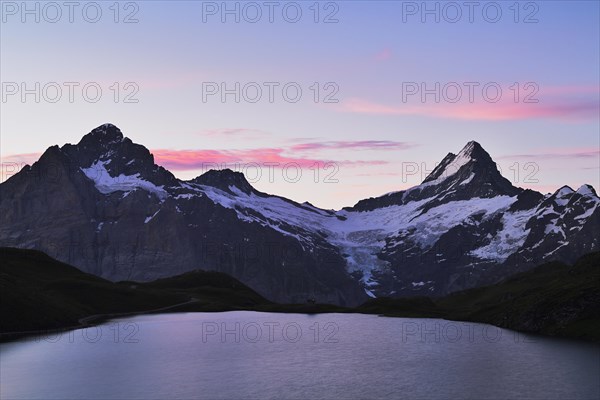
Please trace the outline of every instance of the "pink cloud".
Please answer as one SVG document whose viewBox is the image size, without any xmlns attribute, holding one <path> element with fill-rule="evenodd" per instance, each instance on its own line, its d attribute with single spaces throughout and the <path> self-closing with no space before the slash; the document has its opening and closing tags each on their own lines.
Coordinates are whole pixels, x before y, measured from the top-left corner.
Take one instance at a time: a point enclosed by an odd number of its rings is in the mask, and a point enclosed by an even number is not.
<svg viewBox="0 0 600 400">
<path fill-rule="evenodd" d="M 321 164 L 332 163 L 348 166 L 358 166 L 381 165 L 388 164 L 383 160 L 355 161 L 348 160 L 338 161 L 323 159 L 309 158 L 293 156 L 284 154 L 286 149 L 278 148 L 259 148 L 257 149 L 235 150 L 171 150 L 161 149 L 151 150 L 157 163 L 168 169 L 175 171 L 202 169 L 209 168 L 223 164 L 247 164 L 256 163 L 260 165 L 264 165 L 268 163 L 276 167 L 283 167 L 290 164 L 296 164 L 303 168 L 309 168 L 317 163 Z"/>
<path fill-rule="evenodd" d="M 392 49 L 386 48 L 384 49 L 376 54 L 375 53 L 375 57 L 374 57 L 376 61 L 384 61 L 389 60 L 392 56 L 393 54 L 391 50 Z"/>
<path fill-rule="evenodd" d="M 540 149 L 539 151 L 526 153 L 505 155 L 497 157 L 497 159 L 553 159 L 560 158 L 583 159 L 594 159 L 598 160 L 600 156 L 600 150 L 596 147 L 581 147 L 577 148 L 546 149 Z"/>
<path fill-rule="evenodd" d="M 224 164 L 241 163 L 245 164 L 254 163 L 262 164 L 271 163 L 281 167 L 287 164 L 294 163 L 304 168 L 308 168 L 317 164 L 334 163 L 341 165 L 354 167 L 361 166 L 386 165 L 388 161 L 378 160 L 334 160 L 325 158 L 307 157 L 295 153 L 312 152 L 312 153 L 324 150 L 349 149 L 366 150 L 404 150 L 417 145 L 405 142 L 369 140 L 367 141 L 332 141 L 299 143 L 286 147 L 261 148 L 229 150 L 211 150 L 207 149 L 197 150 L 176 150 L 160 149 L 152 150 L 156 161 L 168 169 L 175 170 L 191 170 L 201 168 L 206 168 L 208 164 Z M 231 134 L 237 134 L 237 130 Z"/>
<path fill-rule="evenodd" d="M 316 163 L 320 165 L 331 163 L 348 167 L 387 165 L 389 161 L 379 160 L 333 160 L 328 158 L 312 157 L 296 154 L 309 151 L 313 153 L 322 150 L 338 149 L 377 150 L 404 150 L 415 146 L 414 144 L 402 142 L 369 140 L 370 141 L 337 141 L 300 143 L 285 147 L 221 150 L 208 149 L 190 150 L 155 149 L 150 151 L 154 156 L 156 163 L 172 171 L 218 168 L 223 165 L 256 163 L 262 165 L 269 164 L 277 168 L 281 168 L 292 163 L 304 168 L 314 167 Z M 42 153 L 25 153 L 9 155 L 2 158 L 3 165 L 14 173 L 18 172 L 25 164 L 32 164 L 39 159 Z M 226 135 L 241 135 L 254 130 L 242 129 L 227 129 L 225 130 L 217 130 L 204 134 Z"/>
<path fill-rule="evenodd" d="M 381 140 L 368 140 L 366 141 L 337 141 L 315 142 L 303 143 L 291 146 L 291 150 L 298 151 L 332 149 L 350 149 L 373 150 L 404 150 L 417 146 L 413 143 Z"/>
<path fill-rule="evenodd" d="M 17 154 L 2 156 L 0 160 L 0 183 L 8 179 L 20 171 L 24 166 L 32 164 L 39 159 L 42 153 L 24 153 L 20 154 Z"/>
<path fill-rule="evenodd" d="M 20 153 L 22 154 L 17 154 L 2 156 L 1 159 L 2 164 L 27 164 L 31 165 L 38 160 L 42 153 Z"/>
<path fill-rule="evenodd" d="M 344 112 L 383 115 L 408 115 L 469 120 L 482 120 L 495 121 L 533 119 L 555 119 L 573 121 L 592 120 L 598 117 L 598 101 L 583 101 L 568 103 L 545 104 L 539 103 L 534 104 L 509 102 L 487 103 L 427 103 L 416 105 L 409 104 L 395 105 L 389 105 L 372 102 L 360 99 L 351 99 L 338 106 L 338 110 Z"/>
<path fill-rule="evenodd" d="M 600 86 L 596 85 L 567 85 L 565 86 L 544 86 L 540 88 L 540 93 L 543 95 L 549 94 L 552 95 L 558 95 L 581 94 L 600 94 Z"/>
</svg>

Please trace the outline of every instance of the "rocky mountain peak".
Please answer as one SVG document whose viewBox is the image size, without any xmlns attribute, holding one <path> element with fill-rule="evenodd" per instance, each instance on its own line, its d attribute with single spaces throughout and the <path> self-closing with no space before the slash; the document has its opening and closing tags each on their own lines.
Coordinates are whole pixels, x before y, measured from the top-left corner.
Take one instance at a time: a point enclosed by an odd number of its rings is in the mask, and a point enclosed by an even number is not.
<svg viewBox="0 0 600 400">
<path fill-rule="evenodd" d="M 114 125 L 109 123 L 102 124 L 104 125 L 99 126 L 94 129 L 89 133 L 82 138 L 78 145 L 84 147 L 97 147 L 99 146 L 104 147 L 111 144 L 120 143 L 125 139 L 120 129 Z"/>
<path fill-rule="evenodd" d="M 502 176 L 491 156 L 486 152 L 480 144 L 474 141 L 469 141 L 457 155 L 449 153 L 424 181 L 419 187 L 419 193 L 410 193 L 407 198 L 418 200 L 424 196 L 443 195 L 444 201 L 453 200 L 462 200 L 476 197 L 487 198 L 503 195 L 513 196 L 519 194 L 522 190 L 512 185 L 510 181 Z M 441 198 L 433 204 L 438 204 Z"/>
<path fill-rule="evenodd" d="M 468 157 L 475 158 L 481 155 L 489 157 L 489 155 L 478 142 L 474 141 L 469 141 L 463 148 L 459 153 L 459 155 L 470 156 Z"/>
<path fill-rule="evenodd" d="M 83 137 L 77 145 L 67 144 L 60 149 L 69 157 L 71 165 L 81 168 L 96 177 L 103 176 L 107 179 L 117 178 L 122 180 L 134 176 L 160 186 L 161 185 L 171 186 L 176 184 L 176 179 L 170 172 L 155 164 L 153 156 L 145 146 L 134 143 L 128 138 L 124 136 L 120 129 L 113 124 L 107 123 L 94 129 Z"/>
<path fill-rule="evenodd" d="M 71 159 L 76 161 L 76 165 L 85 168 L 98 161 L 103 160 L 111 160 L 119 157 L 119 153 L 121 153 L 133 144 L 130 140 L 124 137 L 120 129 L 114 125 L 107 123 L 97 127 L 81 138 L 78 144 L 74 145 L 68 144 L 60 148 L 71 157 Z M 138 151 L 134 156 L 137 158 L 143 155 Z"/>
<path fill-rule="evenodd" d="M 497 171 L 495 163 L 489 155 L 477 141 L 469 141 L 458 154 L 449 153 L 426 178 L 422 183 L 435 182 L 440 182 L 457 173 L 467 165 L 472 164 L 476 164 L 478 168 L 471 168 L 471 172 L 475 172 L 478 170 L 493 169 Z"/>
<path fill-rule="evenodd" d="M 412 201 L 419 201 L 427 199 L 432 199 L 424 210 L 436 206 L 445 202 L 475 198 L 488 198 L 505 195 L 512 196 L 519 195 L 523 190 L 512 185 L 510 181 L 502 176 L 492 158 L 477 141 L 470 141 L 457 154 L 448 153 L 421 184 L 404 191 L 390 193 L 380 197 L 361 200 L 353 207 L 348 207 L 344 210 L 365 211 L 387 206 L 405 204 Z"/>
</svg>

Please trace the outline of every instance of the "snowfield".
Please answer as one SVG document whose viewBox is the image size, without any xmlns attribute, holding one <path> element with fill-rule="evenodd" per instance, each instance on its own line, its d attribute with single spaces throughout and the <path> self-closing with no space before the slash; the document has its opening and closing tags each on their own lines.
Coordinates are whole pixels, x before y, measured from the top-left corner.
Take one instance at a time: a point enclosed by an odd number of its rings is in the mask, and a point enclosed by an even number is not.
<svg viewBox="0 0 600 400">
<path fill-rule="evenodd" d="M 122 174 L 116 177 L 111 176 L 105 166 L 111 162 L 108 160 L 94 162 L 89 168 L 81 168 L 82 172 L 95 183 L 96 188 L 103 194 L 108 194 L 120 191 L 127 193 L 137 189 L 141 189 L 157 195 L 162 201 L 169 195 L 162 186 L 157 186 L 152 183 L 140 178 L 139 174 L 127 176 Z"/>
</svg>

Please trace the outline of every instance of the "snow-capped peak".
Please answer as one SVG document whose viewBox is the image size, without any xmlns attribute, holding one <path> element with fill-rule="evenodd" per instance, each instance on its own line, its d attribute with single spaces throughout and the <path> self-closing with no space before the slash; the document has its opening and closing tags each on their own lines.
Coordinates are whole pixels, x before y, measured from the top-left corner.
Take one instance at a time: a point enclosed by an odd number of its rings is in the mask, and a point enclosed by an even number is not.
<svg viewBox="0 0 600 400">
<path fill-rule="evenodd" d="M 470 156 L 475 156 L 475 152 L 483 149 L 479 143 L 475 141 L 469 141 L 458 154 L 460 156 L 467 156 L 472 157 Z"/>
<path fill-rule="evenodd" d="M 590 197 L 598 197 L 597 193 L 596 192 L 592 186 L 587 184 L 583 184 L 577 191 L 578 194 L 583 196 Z"/>
<path fill-rule="evenodd" d="M 482 148 L 480 144 L 474 141 L 469 141 L 457 155 L 449 153 L 442 161 L 427 177 L 423 182 L 423 184 L 430 183 L 439 183 L 454 175 L 464 166 L 472 162 L 480 161 L 485 162 L 493 162 L 487 152 Z"/>
<path fill-rule="evenodd" d="M 489 155 L 478 142 L 474 141 L 469 141 L 463 148 L 456 156 L 453 160 L 451 164 L 456 164 L 463 165 L 471 161 L 477 161 L 480 159 L 487 159 L 491 160 L 491 157 Z"/>
<path fill-rule="evenodd" d="M 474 141 L 470 141 L 457 155 L 452 161 L 450 165 L 452 167 L 454 167 L 454 172 L 456 172 L 463 166 L 472 161 L 476 161 L 480 151 L 485 152 L 482 147 L 478 143 Z"/>
<path fill-rule="evenodd" d="M 558 198 L 564 198 L 574 193 L 574 190 L 570 187 L 565 185 L 565 186 L 562 187 L 555 192 L 555 197 Z"/>
<path fill-rule="evenodd" d="M 560 206 L 564 206 L 568 204 L 572 196 L 576 192 L 570 187 L 566 185 L 557 190 L 550 196 L 548 198 L 552 202 Z"/>
</svg>

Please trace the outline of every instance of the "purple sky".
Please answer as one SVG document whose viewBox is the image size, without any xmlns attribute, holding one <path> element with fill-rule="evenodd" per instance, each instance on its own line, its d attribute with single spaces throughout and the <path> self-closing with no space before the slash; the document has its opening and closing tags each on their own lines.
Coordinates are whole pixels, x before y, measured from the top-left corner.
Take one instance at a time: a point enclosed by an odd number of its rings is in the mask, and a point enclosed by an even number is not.
<svg viewBox="0 0 600 400">
<path fill-rule="evenodd" d="M 258 8 L 243 3 L 227 2 L 229 10 L 239 9 L 239 23 L 234 13 L 223 14 L 222 2 L 176 1 L 121 2 L 117 16 L 111 2 L 100 2 L 101 17 L 88 2 L 73 10 L 71 23 L 68 9 L 39 8 L 37 23 L 34 1 L 26 6 L 34 13 L 25 14 L 20 2 L 3 2 L 0 38 L 2 95 L 0 126 L 2 180 L 11 174 L 16 163 L 31 162 L 50 145 L 78 142 L 81 136 L 102 123 L 113 122 L 129 137 L 152 150 L 158 162 L 182 178 L 192 178 L 215 164 L 245 171 L 256 188 L 331 209 L 348 206 L 360 199 L 416 185 L 448 152 L 457 152 L 470 140 L 479 141 L 498 163 L 504 175 L 516 185 L 547 192 L 566 184 L 576 187 L 586 182 L 600 190 L 600 55 L 599 2 L 589 1 L 511 2 L 481 2 L 471 11 L 459 2 L 427 2 L 431 14 L 422 9 L 422 2 L 362 1 L 324 2 L 275 2 L 271 22 L 268 8 L 258 1 Z M 97 102 L 92 102 L 97 87 L 103 91 Z M 256 10 L 263 14 L 256 23 Z M 63 95 L 57 100 L 57 86 Z M 87 97 L 81 90 L 87 84 Z"/>
</svg>

